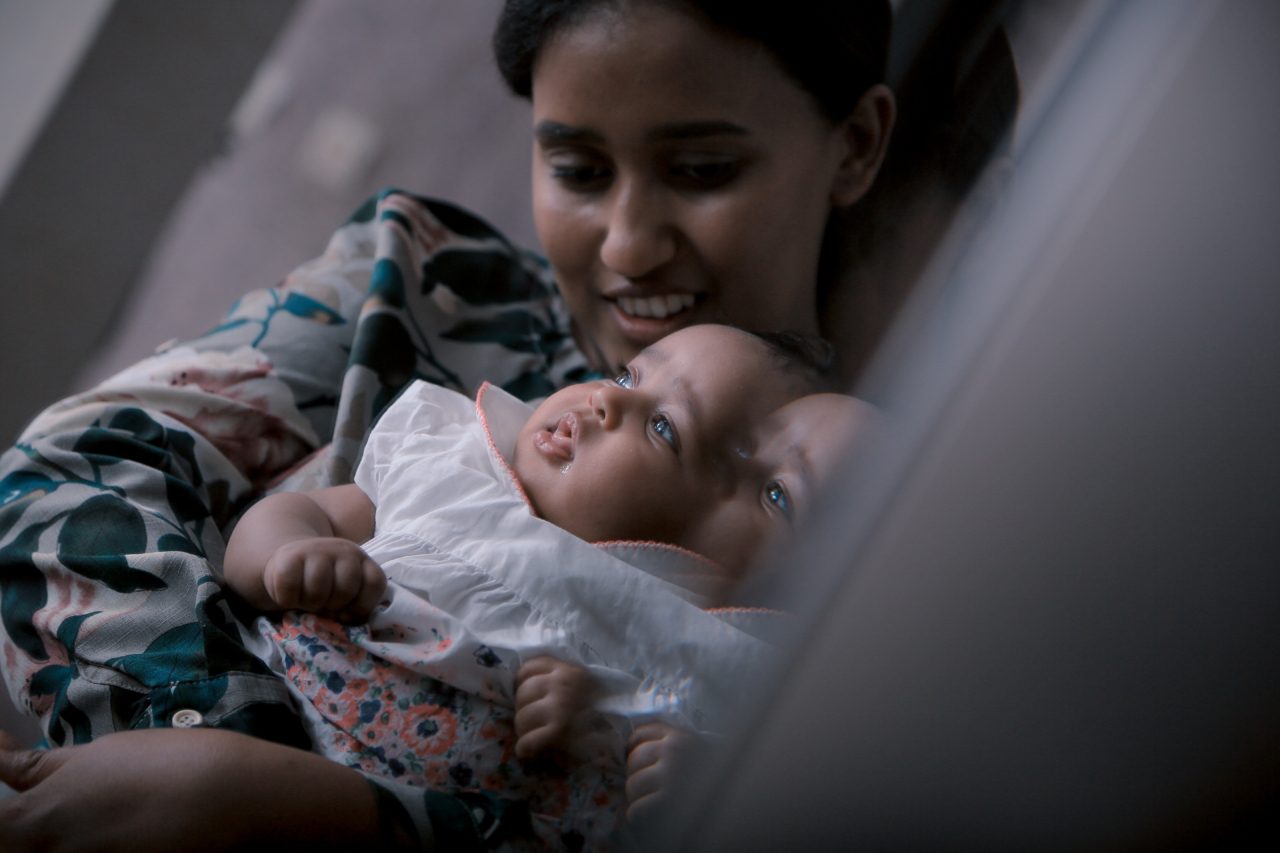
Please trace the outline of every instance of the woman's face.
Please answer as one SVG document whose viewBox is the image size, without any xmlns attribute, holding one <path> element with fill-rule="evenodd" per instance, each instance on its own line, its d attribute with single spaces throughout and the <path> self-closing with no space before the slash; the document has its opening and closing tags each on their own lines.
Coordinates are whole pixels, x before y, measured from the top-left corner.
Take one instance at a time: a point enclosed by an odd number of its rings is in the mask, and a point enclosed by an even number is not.
<svg viewBox="0 0 1280 853">
<path fill-rule="evenodd" d="M 848 155 L 847 131 L 826 119 L 808 94 L 787 76 L 763 46 L 712 30 L 685 13 L 655 4 L 627 4 L 616 10 L 601 10 L 551 37 L 540 53 L 533 80 L 533 191 L 535 226 L 576 323 L 575 334 L 598 367 L 623 365 L 644 347 L 676 329 L 696 323 L 723 322 L 754 329 L 817 332 L 816 272 L 823 231 Z"/>
</svg>

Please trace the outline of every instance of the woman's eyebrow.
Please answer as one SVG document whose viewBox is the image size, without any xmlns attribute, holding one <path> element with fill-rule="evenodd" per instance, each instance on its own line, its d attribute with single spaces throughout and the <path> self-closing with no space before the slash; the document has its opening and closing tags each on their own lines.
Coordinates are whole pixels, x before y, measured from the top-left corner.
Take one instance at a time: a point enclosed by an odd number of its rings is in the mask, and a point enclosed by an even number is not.
<svg viewBox="0 0 1280 853">
<path fill-rule="evenodd" d="M 729 121 L 713 120 L 673 123 L 660 125 L 646 134 L 651 141 L 677 141 L 719 136 L 747 136 L 751 134 L 747 128 Z"/>
<path fill-rule="evenodd" d="M 538 142 L 544 146 L 556 144 L 591 144 L 600 145 L 604 143 L 604 137 L 594 130 L 576 127 L 551 120 L 545 120 L 535 125 L 534 134 Z"/>
</svg>

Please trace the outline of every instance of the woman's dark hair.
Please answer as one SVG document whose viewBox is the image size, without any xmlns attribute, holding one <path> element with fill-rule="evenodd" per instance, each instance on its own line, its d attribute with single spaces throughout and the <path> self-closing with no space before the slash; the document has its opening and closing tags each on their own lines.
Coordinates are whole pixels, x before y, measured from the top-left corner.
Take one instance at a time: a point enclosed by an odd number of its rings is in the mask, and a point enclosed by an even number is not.
<svg viewBox="0 0 1280 853">
<path fill-rule="evenodd" d="M 794 0 L 785 4 L 732 0 L 646 0 L 693 14 L 715 29 L 764 45 L 774 56 L 784 71 L 813 96 L 825 117 L 836 123 L 848 117 L 867 88 L 883 80 L 888 52 L 891 12 L 888 0 Z M 618 8 L 645 0 L 506 0 L 494 33 L 493 44 L 498 67 L 509 88 L 520 97 L 531 98 L 533 72 L 544 44 L 556 33 L 574 25 L 598 9 Z"/>
</svg>

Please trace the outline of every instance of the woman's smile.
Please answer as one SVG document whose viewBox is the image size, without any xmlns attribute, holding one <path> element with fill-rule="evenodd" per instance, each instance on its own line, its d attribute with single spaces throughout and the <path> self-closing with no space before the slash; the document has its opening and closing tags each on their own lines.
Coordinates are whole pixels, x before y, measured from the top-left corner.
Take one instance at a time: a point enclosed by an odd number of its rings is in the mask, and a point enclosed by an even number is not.
<svg viewBox="0 0 1280 853">
<path fill-rule="evenodd" d="M 601 297 L 607 307 L 607 316 L 603 319 L 617 331 L 607 337 L 618 337 L 629 342 L 638 349 L 649 345 L 681 328 L 711 319 L 700 308 L 707 304 L 707 296 L 689 293 L 668 293 L 653 295 L 621 295 L 613 297 Z"/>
<path fill-rule="evenodd" d="M 676 316 L 692 308 L 699 299 L 695 294 L 671 294 L 648 296 L 617 296 L 611 300 L 625 316 L 636 318 L 651 318 L 660 320 Z"/>
</svg>

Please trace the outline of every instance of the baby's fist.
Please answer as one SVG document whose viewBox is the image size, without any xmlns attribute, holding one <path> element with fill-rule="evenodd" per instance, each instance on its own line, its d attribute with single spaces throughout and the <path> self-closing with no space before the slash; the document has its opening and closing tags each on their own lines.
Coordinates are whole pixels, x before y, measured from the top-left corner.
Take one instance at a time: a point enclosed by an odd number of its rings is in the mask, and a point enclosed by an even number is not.
<svg viewBox="0 0 1280 853">
<path fill-rule="evenodd" d="M 355 543 L 343 538 L 325 537 L 290 542 L 276 550 L 268 561 L 263 576 L 263 585 L 269 597 L 280 609 L 296 609 L 319 613 L 346 622 L 363 622 L 380 602 L 386 587 L 385 575 L 379 566 Z"/>
<path fill-rule="evenodd" d="M 595 748 L 594 736 L 601 723 L 608 728 L 602 717 L 592 709 L 594 683 L 585 668 L 547 656 L 539 656 L 526 661 L 517 672 L 515 729 L 517 737 L 515 749 L 518 759 L 527 760 L 553 751 L 578 760 L 585 760 Z"/>
</svg>

